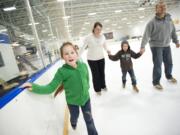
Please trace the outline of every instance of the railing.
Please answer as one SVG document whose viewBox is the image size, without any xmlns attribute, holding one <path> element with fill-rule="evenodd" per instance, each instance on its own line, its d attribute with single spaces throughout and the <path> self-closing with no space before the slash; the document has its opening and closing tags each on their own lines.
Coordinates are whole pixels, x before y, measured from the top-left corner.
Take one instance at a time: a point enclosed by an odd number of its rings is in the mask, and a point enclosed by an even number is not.
<svg viewBox="0 0 180 135">
<path fill-rule="evenodd" d="M 24 90 L 26 88 L 20 88 L 18 87 L 22 85 L 22 83 L 20 84 L 16 87 L 14 88 L 9 92 L 2 97 L 0 97 L 0 109 L 2 108 L 9 102 Z M 43 74 L 51 67 L 59 60 L 57 60 L 53 63 L 48 65 L 44 68 L 40 70 L 36 73 L 30 76 L 28 80 L 26 81 L 29 82 L 33 82 L 37 79 Z"/>
</svg>

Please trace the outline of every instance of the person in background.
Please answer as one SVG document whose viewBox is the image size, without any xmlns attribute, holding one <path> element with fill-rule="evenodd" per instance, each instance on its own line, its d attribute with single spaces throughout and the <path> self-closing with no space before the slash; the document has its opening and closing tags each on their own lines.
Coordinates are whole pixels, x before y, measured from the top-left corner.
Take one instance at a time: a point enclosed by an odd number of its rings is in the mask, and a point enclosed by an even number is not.
<svg viewBox="0 0 180 135">
<path fill-rule="evenodd" d="M 150 47 L 152 54 L 153 66 L 153 80 L 152 82 L 155 88 L 159 90 L 162 90 L 163 88 L 161 84 L 160 83 L 162 69 L 161 68 L 162 62 L 164 63 L 165 73 L 166 78 L 171 82 L 173 83 L 177 83 L 177 81 L 172 75 L 172 69 L 173 67 L 171 50 L 170 46 L 171 38 L 174 43 L 175 43 L 177 48 L 179 48 L 179 42 L 176 34 L 176 30 L 172 20 L 170 14 L 166 13 L 166 7 L 165 3 L 161 2 L 160 1 L 157 5 L 156 3 L 156 12 L 155 16 L 147 25 L 145 29 L 141 44 L 141 50 L 140 48 L 141 53 L 144 53 L 145 49 L 145 46 L 149 40 Z"/>
<path fill-rule="evenodd" d="M 90 67 L 92 75 L 93 84 L 95 92 L 99 95 L 101 95 L 101 90 L 103 90 L 107 91 L 107 88 L 105 80 L 105 61 L 103 49 L 104 50 L 107 52 L 108 52 L 106 45 L 106 41 L 105 36 L 101 33 L 102 31 L 102 27 L 103 27 L 101 23 L 100 22 L 96 22 L 95 24 L 94 22 L 94 28 L 93 26 L 92 34 L 89 35 L 85 38 L 83 47 L 80 50 L 80 56 L 87 47 L 88 52 L 87 53 L 87 57 L 88 63 Z"/>
<path fill-rule="evenodd" d="M 61 57 L 65 60 L 65 64 L 61 67 L 59 68 L 54 77 L 52 81 L 48 84 L 43 86 L 33 83 L 26 83 L 22 85 L 23 88 L 27 88 L 31 91 L 38 94 L 49 94 L 53 92 L 58 89 L 62 90 L 64 88 L 66 99 L 70 114 L 70 119 L 71 125 L 73 129 L 76 129 L 79 115 L 79 106 L 81 109 L 83 114 L 87 129 L 88 133 L 88 135 L 98 135 L 97 131 L 95 127 L 93 118 L 92 116 L 90 99 L 89 92 L 89 78 L 88 69 L 85 63 L 78 61 L 78 56 L 77 51 L 72 43 L 68 42 L 66 42 L 60 47 Z"/>
<path fill-rule="evenodd" d="M 141 55 L 141 53 L 136 53 L 130 49 L 130 47 L 128 41 L 122 41 L 121 46 L 121 50 L 116 53 L 115 55 L 111 55 L 110 51 L 108 54 L 108 55 L 111 60 L 115 61 L 120 60 L 120 64 L 122 73 L 122 80 L 123 88 L 125 88 L 126 84 L 126 76 L 127 72 L 128 72 L 131 78 L 133 89 L 134 90 L 137 92 L 139 92 L 139 88 L 138 90 L 136 79 L 133 68 L 133 64 L 131 58 L 131 57 L 134 58 L 139 58 Z"/>
</svg>

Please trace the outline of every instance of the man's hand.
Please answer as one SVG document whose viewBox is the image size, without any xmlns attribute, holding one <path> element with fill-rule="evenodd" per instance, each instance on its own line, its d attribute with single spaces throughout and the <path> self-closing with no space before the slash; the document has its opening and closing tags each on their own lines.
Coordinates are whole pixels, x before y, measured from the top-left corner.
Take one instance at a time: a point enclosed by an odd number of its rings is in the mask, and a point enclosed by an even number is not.
<svg viewBox="0 0 180 135">
<path fill-rule="evenodd" d="M 140 50 L 140 54 L 143 54 L 145 52 L 145 48 L 141 48 Z"/>
<path fill-rule="evenodd" d="M 179 48 L 180 46 L 180 44 L 176 44 L 176 48 Z"/>
</svg>

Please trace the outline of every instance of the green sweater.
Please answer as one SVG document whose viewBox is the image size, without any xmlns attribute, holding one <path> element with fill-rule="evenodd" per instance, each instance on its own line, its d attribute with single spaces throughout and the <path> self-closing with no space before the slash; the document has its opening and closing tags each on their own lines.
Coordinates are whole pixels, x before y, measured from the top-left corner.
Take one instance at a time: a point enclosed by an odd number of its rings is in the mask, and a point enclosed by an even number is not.
<svg viewBox="0 0 180 135">
<path fill-rule="evenodd" d="M 73 105 L 79 105 L 81 106 L 85 104 L 89 99 L 89 97 L 90 99 L 88 90 L 89 88 L 89 76 L 87 67 L 85 63 L 78 61 L 77 64 L 77 68 L 74 68 L 67 64 L 65 64 L 60 68 L 59 68 L 54 77 L 52 81 L 48 84 L 43 86 L 36 84 L 33 83 L 32 86 L 32 92 L 40 94 L 49 94 L 53 92 L 62 84 L 64 85 L 65 94 L 67 103 Z"/>
</svg>

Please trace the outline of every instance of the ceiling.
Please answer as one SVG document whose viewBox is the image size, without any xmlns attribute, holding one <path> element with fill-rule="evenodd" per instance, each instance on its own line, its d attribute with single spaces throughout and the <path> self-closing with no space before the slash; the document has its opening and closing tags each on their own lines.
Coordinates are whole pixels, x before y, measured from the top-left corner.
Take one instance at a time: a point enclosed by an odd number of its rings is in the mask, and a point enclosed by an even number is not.
<svg viewBox="0 0 180 135">
<path fill-rule="evenodd" d="M 154 7 L 158 0 L 63 0 L 29 0 L 32 10 L 34 19 L 36 23 L 36 26 L 40 40 L 47 40 L 59 39 L 61 40 L 70 38 L 77 39 L 78 37 L 86 35 L 91 32 L 94 22 L 98 21 L 102 23 L 104 28 L 104 32 L 108 32 L 114 30 L 124 31 L 131 27 L 143 22 L 147 17 L 154 15 Z M 8 30 L 8 32 L 11 36 L 11 40 L 23 40 L 24 35 L 32 35 L 32 29 L 30 24 L 29 17 L 26 7 L 25 0 L 0 0 L 0 25 L 5 26 Z M 170 10 L 180 5 L 180 0 L 164 0 Z M 16 10 L 7 12 L 2 8 L 14 6 L 16 7 Z M 32 41 L 34 38 L 30 36 Z"/>
</svg>

